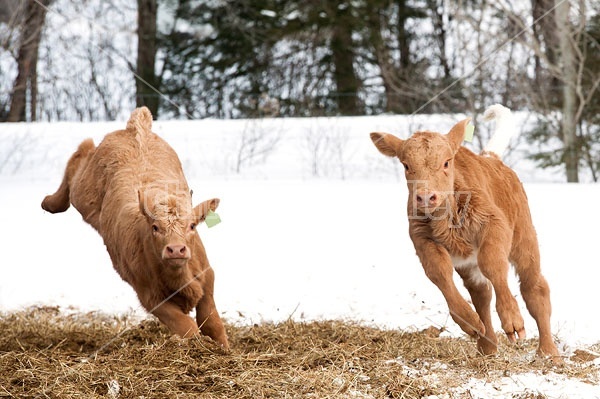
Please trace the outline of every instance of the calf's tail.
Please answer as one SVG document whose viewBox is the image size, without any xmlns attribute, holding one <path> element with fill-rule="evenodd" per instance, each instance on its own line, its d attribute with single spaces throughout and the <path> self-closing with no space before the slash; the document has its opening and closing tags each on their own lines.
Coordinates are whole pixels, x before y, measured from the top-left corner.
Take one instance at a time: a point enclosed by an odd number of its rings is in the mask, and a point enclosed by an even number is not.
<svg viewBox="0 0 600 399">
<path fill-rule="evenodd" d="M 70 187 L 73 177 L 79 169 L 85 165 L 86 161 L 90 155 L 96 149 L 92 139 L 86 139 L 80 144 L 78 148 L 68 161 L 62 182 L 57 190 L 54 194 L 46 196 L 42 202 L 41 206 L 45 210 L 52 213 L 57 213 L 66 211 L 70 205 Z"/>
<path fill-rule="evenodd" d="M 496 154 L 500 159 L 508 146 L 510 139 L 517 133 L 512 114 L 510 109 L 500 104 L 494 104 L 486 109 L 484 113 L 484 120 L 488 121 L 495 120 L 495 129 L 489 141 L 484 148 L 482 152 L 492 153 Z"/>
<path fill-rule="evenodd" d="M 146 144 L 148 136 L 151 133 L 153 117 L 150 111 L 147 107 L 143 106 L 135 109 L 131 114 L 126 126 L 126 130 L 135 137 L 140 152 L 142 153 L 146 152 Z"/>
</svg>

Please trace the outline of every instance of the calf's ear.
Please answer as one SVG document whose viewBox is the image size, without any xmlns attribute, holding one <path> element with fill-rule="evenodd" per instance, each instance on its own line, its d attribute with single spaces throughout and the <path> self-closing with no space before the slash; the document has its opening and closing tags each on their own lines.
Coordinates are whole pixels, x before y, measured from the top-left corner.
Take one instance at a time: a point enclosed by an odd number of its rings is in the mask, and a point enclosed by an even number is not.
<svg viewBox="0 0 600 399">
<path fill-rule="evenodd" d="M 150 212 L 148 208 L 148 204 L 146 196 L 146 194 L 142 189 L 138 189 L 138 196 L 140 212 L 146 217 L 150 217 Z"/>
<path fill-rule="evenodd" d="M 451 129 L 447 135 L 446 135 L 449 141 L 451 146 L 454 153 L 456 153 L 460 147 L 465 137 L 466 129 L 467 125 L 471 122 L 471 118 L 467 118 L 455 124 Z"/>
<path fill-rule="evenodd" d="M 138 193 L 139 207 L 141 214 L 145 216 L 150 223 L 152 223 L 158 218 L 155 212 L 154 205 L 156 192 L 154 192 L 151 190 L 138 189 Z"/>
<path fill-rule="evenodd" d="M 395 157 L 400 153 L 401 148 L 404 141 L 391 134 L 386 133 L 372 132 L 370 135 L 372 141 L 379 151 L 386 156 Z"/>
<path fill-rule="evenodd" d="M 207 215 L 208 215 L 209 211 L 215 211 L 220 203 L 220 199 L 214 198 L 203 202 L 197 205 L 194 209 L 194 215 L 196 219 L 195 223 L 198 224 L 205 220 Z"/>
</svg>

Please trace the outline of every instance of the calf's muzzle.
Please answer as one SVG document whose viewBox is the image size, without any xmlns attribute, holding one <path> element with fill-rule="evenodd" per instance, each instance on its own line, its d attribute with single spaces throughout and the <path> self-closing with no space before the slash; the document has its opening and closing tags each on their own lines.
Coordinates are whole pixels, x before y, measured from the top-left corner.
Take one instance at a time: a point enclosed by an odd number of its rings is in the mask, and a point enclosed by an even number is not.
<svg viewBox="0 0 600 399">
<path fill-rule="evenodd" d="M 186 245 L 182 244 L 169 244 L 165 246 L 162 255 L 163 259 L 189 259 L 190 257 L 189 251 Z"/>
<path fill-rule="evenodd" d="M 439 206 L 441 199 L 441 195 L 435 191 L 423 190 L 417 190 L 414 195 L 414 202 L 417 207 L 422 208 L 435 208 Z"/>
</svg>

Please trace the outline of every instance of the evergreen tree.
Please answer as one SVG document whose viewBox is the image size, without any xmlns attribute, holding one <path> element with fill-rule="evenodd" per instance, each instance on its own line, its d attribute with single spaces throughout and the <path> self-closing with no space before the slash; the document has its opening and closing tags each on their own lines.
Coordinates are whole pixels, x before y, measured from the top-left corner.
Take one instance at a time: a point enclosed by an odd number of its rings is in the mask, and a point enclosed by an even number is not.
<svg viewBox="0 0 600 399">
<path fill-rule="evenodd" d="M 257 112 L 260 95 L 266 91 L 272 48 L 277 39 L 278 20 L 272 16 L 280 5 L 275 0 L 212 2 L 200 2 L 183 0 L 178 2 L 174 14 L 172 30 L 160 38 L 159 45 L 163 55 L 164 63 L 162 71 L 162 91 L 176 104 L 182 109 L 176 109 L 172 103 L 163 103 L 162 106 L 169 112 L 177 114 L 183 113 L 195 118 L 210 117 L 230 117 L 253 116 Z"/>
</svg>

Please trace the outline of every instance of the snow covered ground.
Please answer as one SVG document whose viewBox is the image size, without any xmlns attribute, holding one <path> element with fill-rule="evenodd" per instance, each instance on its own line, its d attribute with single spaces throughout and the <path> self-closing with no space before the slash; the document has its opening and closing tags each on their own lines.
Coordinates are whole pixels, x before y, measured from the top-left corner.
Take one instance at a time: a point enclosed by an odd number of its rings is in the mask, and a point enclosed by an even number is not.
<svg viewBox="0 0 600 399">
<path fill-rule="evenodd" d="M 439 116 L 410 121 L 404 118 L 387 116 L 370 118 L 279 119 L 259 121 L 225 121 L 155 122 L 155 129 L 179 152 L 196 200 L 219 197 L 222 201 L 218 212 L 224 222 L 209 230 L 203 224 L 199 230 L 216 275 L 216 303 L 225 320 L 236 324 L 287 320 L 348 319 L 388 328 L 419 329 L 433 325 L 447 328 L 444 334 L 460 337 L 464 335 L 451 319 L 441 293 L 425 277 L 408 236 L 405 212 L 406 187 L 397 165 L 379 155 L 367 136 L 371 130 L 388 131 L 404 136 L 420 127 L 446 132 L 459 117 Z M 144 315 L 132 289 L 114 272 L 99 235 L 72 209 L 54 216 L 41 210 L 41 200 L 58 187 L 66 161 L 83 137 L 94 137 L 96 142 L 106 133 L 124 126 L 123 121 L 115 123 L 77 124 L 3 124 L 0 139 L 0 239 L 3 251 L 0 270 L 0 312 L 37 304 Z M 600 320 L 593 309 L 600 302 L 598 240 L 594 227 L 600 225 L 600 215 L 593 206 L 600 197 L 600 186 L 592 184 L 571 185 L 552 183 L 561 177 L 551 172 L 537 170 L 521 157 L 520 143 L 507 159 L 524 180 L 541 246 L 543 269 L 552 290 L 553 312 L 552 325 L 561 350 L 567 355 L 576 349 L 599 343 Z M 481 397 L 511 397 L 516 392 L 539 392 L 549 398 L 600 398 L 600 387 L 556 374 L 529 373 L 499 380 L 491 384 L 478 380 L 465 381 L 465 386 Z M 529 336 L 538 335 L 534 321 L 528 316 L 515 279 L 511 274 L 511 285 L 521 307 Z M 272 148 L 262 155 L 258 150 L 262 144 Z M 273 140 L 257 139 L 266 130 Z M 254 142 L 254 155 L 246 149 Z"/>
</svg>

